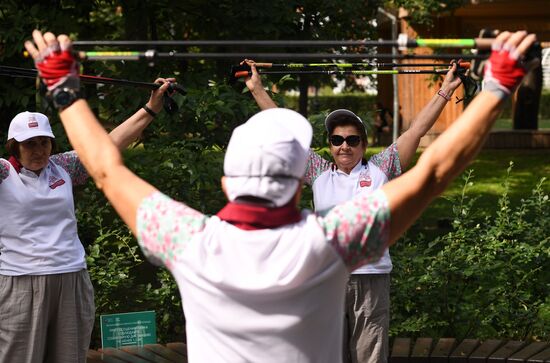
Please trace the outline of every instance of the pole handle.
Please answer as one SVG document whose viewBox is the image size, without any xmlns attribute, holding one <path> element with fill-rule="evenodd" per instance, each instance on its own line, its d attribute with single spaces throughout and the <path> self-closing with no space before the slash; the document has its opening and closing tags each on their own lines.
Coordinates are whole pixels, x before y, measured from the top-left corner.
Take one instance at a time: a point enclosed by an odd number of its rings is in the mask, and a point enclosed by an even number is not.
<svg viewBox="0 0 550 363">
<path fill-rule="evenodd" d="M 239 78 L 246 77 L 251 75 L 251 72 L 249 71 L 237 71 L 239 72 L 235 72 L 234 75 L 235 78 Z"/>
<path fill-rule="evenodd" d="M 258 68 L 271 68 L 273 67 L 273 63 L 255 63 L 255 66 Z"/>
<path fill-rule="evenodd" d="M 495 39 L 493 38 L 476 38 L 474 39 L 475 43 L 475 48 L 480 49 L 491 49 L 492 43 L 493 43 Z"/>
</svg>

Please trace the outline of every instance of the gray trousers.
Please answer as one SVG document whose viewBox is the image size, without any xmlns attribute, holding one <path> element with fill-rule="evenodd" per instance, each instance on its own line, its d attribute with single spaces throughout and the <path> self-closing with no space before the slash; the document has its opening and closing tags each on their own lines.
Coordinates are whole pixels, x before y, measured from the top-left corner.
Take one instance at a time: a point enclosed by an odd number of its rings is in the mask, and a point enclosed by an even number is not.
<svg viewBox="0 0 550 363">
<path fill-rule="evenodd" d="M 343 363 L 387 363 L 389 354 L 389 344 L 388 340 L 389 326 L 389 306 L 390 274 L 352 274 L 349 278 L 346 295 L 343 353 Z"/>
<path fill-rule="evenodd" d="M 87 270 L 82 270 L 78 272 L 50 275 L 0 276 L 0 363 L 85 363 L 87 351 L 89 347 L 95 316 L 94 292 Z"/>
</svg>

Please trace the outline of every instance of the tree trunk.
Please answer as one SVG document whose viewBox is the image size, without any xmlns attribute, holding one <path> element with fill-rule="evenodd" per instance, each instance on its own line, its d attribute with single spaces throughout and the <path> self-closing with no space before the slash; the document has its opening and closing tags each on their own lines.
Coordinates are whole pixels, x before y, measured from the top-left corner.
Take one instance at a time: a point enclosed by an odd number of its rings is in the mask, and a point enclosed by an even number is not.
<svg viewBox="0 0 550 363">
<path fill-rule="evenodd" d="M 513 108 L 513 130 L 536 130 L 538 127 L 538 115 L 543 81 L 542 76 L 542 67 L 540 61 L 536 66 L 529 71 L 518 88 L 516 95 L 516 101 Z M 535 56 L 542 60 L 541 50 L 539 50 L 539 54 Z"/>
<path fill-rule="evenodd" d="M 305 75 L 300 75 L 299 82 L 299 113 L 303 115 L 303 116 L 307 118 L 308 112 L 308 96 L 309 80 L 307 76 Z"/>
</svg>

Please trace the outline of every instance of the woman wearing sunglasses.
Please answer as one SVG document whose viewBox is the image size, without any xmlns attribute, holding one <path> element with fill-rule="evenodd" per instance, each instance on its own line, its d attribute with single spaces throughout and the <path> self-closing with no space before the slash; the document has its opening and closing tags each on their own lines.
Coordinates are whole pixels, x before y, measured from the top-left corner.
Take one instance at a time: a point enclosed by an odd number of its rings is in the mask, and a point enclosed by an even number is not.
<svg viewBox="0 0 550 363">
<path fill-rule="evenodd" d="M 439 90 L 415 118 L 410 128 L 399 137 L 397 141 L 381 152 L 366 160 L 364 156 L 367 148 L 367 132 L 363 121 L 352 111 L 345 109 L 339 109 L 330 113 L 325 120 L 330 150 L 334 162 L 323 159 L 320 155 L 310 150 L 305 179 L 305 184 L 312 186 L 315 210 L 321 213 L 326 212 L 336 205 L 363 193 L 371 193 L 389 181 L 399 176 L 410 164 L 417 150 L 420 140 L 434 124 L 462 80 L 455 74 L 457 64 L 453 62 Z M 378 262 L 365 265 L 353 271 L 348 282 L 345 312 L 344 351 L 344 362 L 384 362 L 388 360 L 389 349 L 388 334 L 389 329 L 390 275 L 392 264 L 388 248 Z M 246 79 L 246 83 L 261 110 L 277 106 L 265 91 L 253 61 L 245 60 L 251 66 L 252 76 Z"/>
</svg>

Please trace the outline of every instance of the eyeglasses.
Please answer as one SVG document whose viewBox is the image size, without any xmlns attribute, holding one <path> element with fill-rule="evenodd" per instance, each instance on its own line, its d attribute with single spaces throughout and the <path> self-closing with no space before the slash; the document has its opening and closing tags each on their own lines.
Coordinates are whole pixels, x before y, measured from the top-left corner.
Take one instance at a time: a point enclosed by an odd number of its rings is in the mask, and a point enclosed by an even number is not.
<svg viewBox="0 0 550 363">
<path fill-rule="evenodd" d="M 353 135 L 347 136 L 345 139 L 343 136 L 339 135 L 331 135 L 329 138 L 330 143 L 334 146 L 338 146 L 342 145 L 344 141 L 346 142 L 348 146 L 353 147 L 357 146 L 359 145 L 361 141 L 361 137 L 357 135 Z"/>
</svg>

